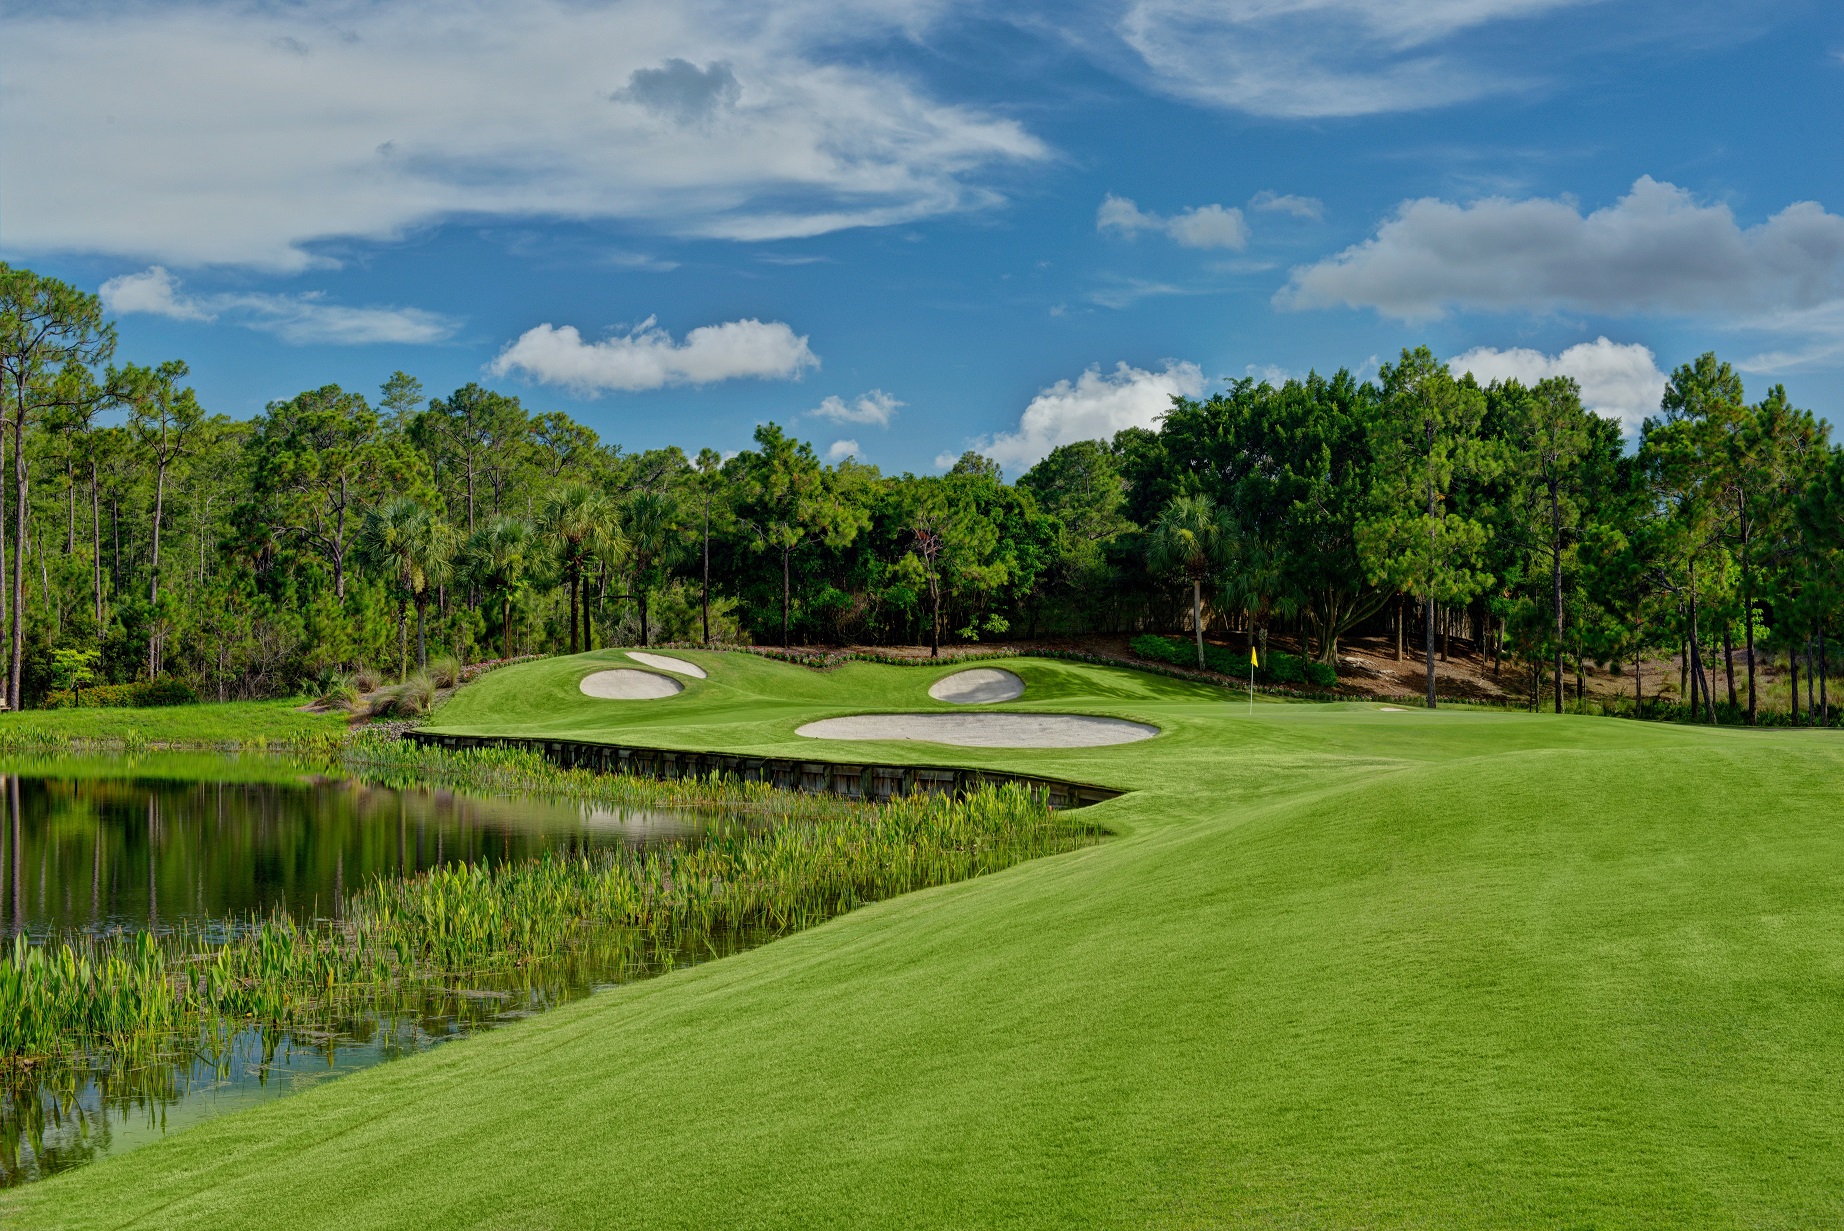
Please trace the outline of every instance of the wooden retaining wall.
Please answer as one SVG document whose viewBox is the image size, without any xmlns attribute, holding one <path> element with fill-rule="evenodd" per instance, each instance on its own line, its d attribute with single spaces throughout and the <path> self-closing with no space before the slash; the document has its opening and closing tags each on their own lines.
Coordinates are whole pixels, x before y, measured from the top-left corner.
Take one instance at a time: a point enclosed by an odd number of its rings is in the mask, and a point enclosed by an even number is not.
<svg viewBox="0 0 1844 1231">
<path fill-rule="evenodd" d="M 726 773 L 750 782 L 767 782 L 778 788 L 874 800 L 929 791 L 961 796 L 988 784 L 1018 783 L 1047 791 L 1052 808 L 1077 808 L 1117 797 L 1121 791 L 1041 777 L 951 767 L 831 762 L 659 749 L 571 740 L 454 735 L 409 731 L 402 737 L 425 746 L 452 750 L 495 747 L 518 748 L 537 752 L 564 768 L 586 768 L 603 773 L 631 773 L 664 780 Z"/>
</svg>

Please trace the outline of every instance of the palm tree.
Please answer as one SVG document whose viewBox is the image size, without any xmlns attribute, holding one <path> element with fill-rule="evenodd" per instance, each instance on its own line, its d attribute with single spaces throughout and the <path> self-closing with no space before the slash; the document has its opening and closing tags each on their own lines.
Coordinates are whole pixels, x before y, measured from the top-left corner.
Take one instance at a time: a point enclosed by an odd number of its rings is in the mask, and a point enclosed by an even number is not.
<svg viewBox="0 0 1844 1231">
<path fill-rule="evenodd" d="M 479 587 L 482 593 L 499 597 L 502 610 L 502 658 L 510 658 L 511 615 L 510 608 L 512 599 L 523 583 L 533 547 L 531 528 L 525 521 L 505 516 L 497 516 L 482 525 L 469 537 L 461 552 L 462 569 L 469 583 Z"/>
<path fill-rule="evenodd" d="M 356 542 L 356 553 L 361 564 L 386 578 L 397 597 L 400 652 L 399 679 L 407 677 L 407 623 L 409 606 L 428 585 L 424 567 L 429 554 L 431 513 L 413 497 L 400 497 L 382 506 L 367 511 Z"/>
<path fill-rule="evenodd" d="M 411 548 L 416 558 L 415 582 L 412 595 L 417 615 L 417 654 L 419 669 L 427 670 L 426 639 L 425 635 L 426 613 L 432 590 L 452 580 L 455 572 L 455 556 L 459 546 L 459 537 L 453 528 L 439 516 L 425 511 L 425 516 L 412 523 Z"/>
<path fill-rule="evenodd" d="M 631 497 L 621 512 L 629 560 L 633 570 L 643 646 L 650 645 L 650 630 L 648 616 L 648 595 L 656 579 L 652 574 L 657 570 L 670 565 L 683 546 L 679 504 L 668 496 L 652 491 L 642 491 Z"/>
<path fill-rule="evenodd" d="M 1210 497 L 1206 495 L 1175 496 L 1158 515 L 1149 543 L 1149 563 L 1158 572 L 1182 572 L 1192 586 L 1194 625 L 1199 670 L 1205 668 L 1201 598 L 1203 583 L 1223 564 L 1229 539 L 1224 521 Z"/>
<path fill-rule="evenodd" d="M 555 488 L 547 495 L 539 516 L 539 527 L 552 541 L 570 585 L 570 653 L 579 653 L 578 618 L 580 602 L 584 640 L 588 631 L 587 596 L 583 582 L 589 563 L 599 556 L 605 559 L 620 553 L 623 545 L 614 505 L 606 493 L 588 484 L 574 481 Z"/>
</svg>

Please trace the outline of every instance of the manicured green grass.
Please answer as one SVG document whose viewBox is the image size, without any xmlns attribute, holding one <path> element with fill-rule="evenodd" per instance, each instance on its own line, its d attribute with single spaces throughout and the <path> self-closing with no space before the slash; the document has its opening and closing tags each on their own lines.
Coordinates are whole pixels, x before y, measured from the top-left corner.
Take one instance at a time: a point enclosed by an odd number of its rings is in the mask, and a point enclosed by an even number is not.
<svg viewBox="0 0 1844 1231">
<path fill-rule="evenodd" d="M 458 695 L 436 725 L 672 745 L 1002 766 L 1131 788 L 1092 814 L 1125 835 L 1105 844 L 878 904 L 746 954 L 602 994 L 534 1019 L 178 1133 L 164 1142 L 8 1195 L 7 1226 L 312 1227 L 1492 1227 L 1833 1226 L 1844 1214 L 1844 757 L 1835 733 L 1714 731 L 1604 719 L 1280 704 L 1247 705 L 1201 687 L 1099 667 L 1022 660 L 1027 708 L 1115 714 L 1165 727 L 1159 740 L 1114 748 L 1019 753 L 894 744 L 821 745 L 791 735 L 800 720 L 860 710 L 926 709 L 932 671 L 854 664 L 825 675 L 749 657 L 688 654 L 713 671 L 670 702 L 595 702 L 574 693 L 575 680 L 613 653 L 498 672 Z"/>
<path fill-rule="evenodd" d="M 86 708 L 24 711 L 0 714 L 0 747 L 15 746 L 41 738 L 108 742 L 136 739 L 180 745 L 246 745 L 261 741 L 271 744 L 290 743 L 345 729 L 348 720 L 344 714 L 315 714 L 302 711 L 303 699 L 217 703 L 144 708 Z"/>
</svg>

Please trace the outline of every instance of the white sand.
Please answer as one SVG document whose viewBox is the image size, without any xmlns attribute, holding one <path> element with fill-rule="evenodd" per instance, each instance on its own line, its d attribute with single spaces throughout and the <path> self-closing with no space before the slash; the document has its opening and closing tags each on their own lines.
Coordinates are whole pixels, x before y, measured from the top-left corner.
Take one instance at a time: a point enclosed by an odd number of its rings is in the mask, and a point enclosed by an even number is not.
<svg viewBox="0 0 1844 1231">
<path fill-rule="evenodd" d="M 1380 706 L 1378 712 L 1407 712 L 1404 708 L 1393 706 Z"/>
<path fill-rule="evenodd" d="M 642 651 L 629 651 L 627 657 L 653 668 L 701 679 L 707 678 L 707 673 L 697 665 L 681 659 Z"/>
<path fill-rule="evenodd" d="M 1005 713 L 932 713 L 924 714 L 873 714 L 824 719 L 801 726 L 796 733 L 809 738 L 848 740 L 907 740 L 976 747 L 1033 748 L 1086 747 L 1127 743 L 1152 738 L 1160 733 L 1157 727 L 1112 718 L 1072 715 Z"/>
<path fill-rule="evenodd" d="M 579 685 L 581 691 L 588 696 L 604 699 L 660 699 L 672 696 L 682 691 L 683 685 L 669 677 L 638 669 L 620 668 L 596 672 L 585 677 Z"/>
<path fill-rule="evenodd" d="M 1025 688 L 1023 680 L 1011 671 L 992 668 L 974 668 L 955 673 L 936 681 L 929 689 L 929 695 L 937 700 L 955 704 L 981 704 L 1014 700 L 1023 695 Z"/>
</svg>

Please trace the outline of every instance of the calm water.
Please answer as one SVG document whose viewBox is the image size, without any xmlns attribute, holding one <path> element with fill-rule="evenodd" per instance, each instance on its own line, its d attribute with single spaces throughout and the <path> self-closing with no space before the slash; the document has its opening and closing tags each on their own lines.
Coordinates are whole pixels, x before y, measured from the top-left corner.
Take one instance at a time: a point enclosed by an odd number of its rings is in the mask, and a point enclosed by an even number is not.
<svg viewBox="0 0 1844 1231">
<path fill-rule="evenodd" d="M 302 920 L 336 916 L 345 895 L 375 875 L 411 872 L 450 862 L 510 862 L 553 851 L 697 840 L 707 821 L 696 814 L 618 811 L 541 799 L 471 797 L 426 790 L 403 791 L 336 781 L 275 784 L 232 780 L 237 768 L 227 760 L 214 777 L 209 761 L 190 779 L 135 774 L 136 766 L 117 766 L 118 777 L 59 775 L 54 768 L 0 776 L 0 925 L 39 944 L 63 934 L 145 929 L 227 931 L 278 908 Z M 114 1072 L 89 1072 L 0 1084 L 0 1184 L 20 1183 L 143 1143 L 185 1124 L 267 1099 L 586 994 L 595 987 L 711 955 L 690 953 L 636 954 L 631 943 L 611 944 L 604 953 L 593 947 L 550 969 L 508 973 L 481 987 L 435 989 L 415 1002 L 307 1034 L 250 1029 L 202 1048 L 192 1063 Z"/>
</svg>

